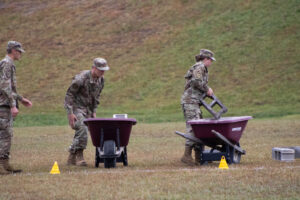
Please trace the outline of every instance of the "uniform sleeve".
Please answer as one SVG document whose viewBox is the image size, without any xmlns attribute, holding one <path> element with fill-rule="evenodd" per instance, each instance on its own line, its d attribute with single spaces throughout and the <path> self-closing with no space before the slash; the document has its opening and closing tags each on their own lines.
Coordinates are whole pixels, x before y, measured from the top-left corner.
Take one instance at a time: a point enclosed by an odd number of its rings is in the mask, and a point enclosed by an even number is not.
<svg viewBox="0 0 300 200">
<path fill-rule="evenodd" d="M 22 96 L 18 94 L 13 92 L 12 95 L 15 100 L 22 101 L 23 97 Z"/>
<path fill-rule="evenodd" d="M 206 75 L 205 68 L 199 67 L 197 68 L 193 71 L 192 80 L 191 78 L 191 83 L 192 87 L 196 88 L 206 93 L 207 92 L 209 88 L 207 84 L 207 78 L 205 78 Z"/>
<path fill-rule="evenodd" d="M 79 77 L 75 77 L 72 82 L 66 93 L 65 99 L 64 106 L 68 114 L 73 114 L 73 107 L 75 99 L 76 94 L 79 90 L 82 85 L 82 81 Z"/>
<path fill-rule="evenodd" d="M 13 93 L 12 86 L 12 81 L 11 83 L 12 77 L 12 69 L 10 64 L 5 62 L 2 62 L 0 68 L 1 69 L 0 74 L 0 89 L 1 93 L 5 95 L 7 97 L 8 101 L 10 107 L 15 107 L 16 105 L 16 99 L 18 95 L 15 93 Z"/>
<path fill-rule="evenodd" d="M 100 95 L 104 87 L 104 80 L 102 77 L 101 81 L 101 85 L 100 88 L 99 93 L 96 94 L 94 106 L 93 111 L 93 113 L 96 113 L 97 108 L 100 103 Z"/>
<path fill-rule="evenodd" d="M 17 100 L 22 101 L 23 97 L 17 93 L 17 89 L 16 87 L 17 83 L 16 78 L 15 72 L 16 74 L 15 69 L 15 68 L 13 65 L 13 74 L 12 72 L 13 76 L 12 79 L 13 83 L 12 88 L 12 94 L 14 99 Z"/>
</svg>

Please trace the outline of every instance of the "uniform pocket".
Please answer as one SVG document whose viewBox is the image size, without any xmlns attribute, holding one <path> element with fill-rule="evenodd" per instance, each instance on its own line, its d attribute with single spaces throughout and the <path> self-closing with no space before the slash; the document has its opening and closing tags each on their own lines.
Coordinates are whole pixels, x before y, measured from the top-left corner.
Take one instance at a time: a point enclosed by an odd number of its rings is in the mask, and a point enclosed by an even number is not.
<svg viewBox="0 0 300 200">
<path fill-rule="evenodd" d="M 183 110 L 184 108 L 184 113 L 186 120 L 193 120 L 200 119 L 201 110 L 200 109 L 198 104 L 185 104 Z"/>
<path fill-rule="evenodd" d="M 6 119 L 0 119 L 0 130 L 3 130 L 8 128 L 10 124 L 10 120 Z"/>
<path fill-rule="evenodd" d="M 74 130 L 78 130 L 80 126 L 80 123 L 78 119 L 74 124 Z"/>
<path fill-rule="evenodd" d="M 83 118 L 83 115 L 81 113 L 74 114 L 76 115 L 77 120 L 74 125 L 74 130 L 77 130 L 81 128 L 79 127 L 83 125 L 84 116 Z"/>
</svg>

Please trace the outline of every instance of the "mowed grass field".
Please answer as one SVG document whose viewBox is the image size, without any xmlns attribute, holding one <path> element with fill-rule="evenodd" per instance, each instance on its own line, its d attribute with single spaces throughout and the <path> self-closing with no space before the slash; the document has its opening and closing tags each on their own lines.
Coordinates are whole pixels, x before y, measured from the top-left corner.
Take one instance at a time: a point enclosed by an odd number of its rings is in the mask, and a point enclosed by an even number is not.
<svg viewBox="0 0 300 200">
<path fill-rule="evenodd" d="M 283 118 L 250 120 L 240 141 L 242 148 L 246 150 L 247 154 L 243 156 L 240 164 L 229 165 L 229 170 L 218 169 L 219 162 L 212 163 L 202 166 L 188 167 L 179 161 L 184 149 L 184 139 L 174 134 L 174 130 L 185 131 L 185 126 L 184 122 L 169 123 L 147 124 L 138 123 L 133 129 L 128 147 L 128 156 L 129 166 L 125 167 L 119 163 L 115 169 L 105 169 L 103 165 L 98 168 L 94 168 L 94 154 L 95 150 L 89 137 L 89 143 L 85 156 L 89 167 L 66 166 L 67 155 L 67 149 L 73 137 L 73 132 L 68 126 L 31 127 L 15 128 L 12 150 L 12 162 L 14 166 L 22 168 L 25 172 L 15 175 L 0 176 L 0 199 L 28 199 L 32 200 L 49 199 L 163 199 L 300 199 L 300 159 L 290 162 L 272 161 L 271 154 L 272 147 L 283 146 L 300 146 L 300 116 L 292 116 Z M 54 161 L 58 162 L 61 174 L 57 175 L 49 174 Z"/>
</svg>

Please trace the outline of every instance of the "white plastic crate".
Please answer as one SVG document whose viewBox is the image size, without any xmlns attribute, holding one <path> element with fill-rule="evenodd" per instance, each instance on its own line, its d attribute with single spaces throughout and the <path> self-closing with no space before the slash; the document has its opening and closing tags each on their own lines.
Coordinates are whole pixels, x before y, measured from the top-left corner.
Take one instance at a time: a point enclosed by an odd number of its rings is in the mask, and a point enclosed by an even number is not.
<svg viewBox="0 0 300 200">
<path fill-rule="evenodd" d="M 295 158 L 295 151 L 294 149 L 278 147 L 274 147 L 273 149 L 272 147 L 272 157 L 274 160 L 285 161 L 293 161 Z"/>
<path fill-rule="evenodd" d="M 128 117 L 128 115 L 126 114 L 113 114 L 113 118 L 118 118 L 127 119 Z"/>
</svg>

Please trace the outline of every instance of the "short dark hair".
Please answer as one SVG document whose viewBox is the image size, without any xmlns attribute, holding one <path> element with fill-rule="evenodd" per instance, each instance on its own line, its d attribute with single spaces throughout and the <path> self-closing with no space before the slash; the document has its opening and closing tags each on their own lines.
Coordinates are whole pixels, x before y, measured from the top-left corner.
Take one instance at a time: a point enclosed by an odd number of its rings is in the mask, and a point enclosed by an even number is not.
<svg viewBox="0 0 300 200">
<path fill-rule="evenodd" d="M 195 58 L 196 62 L 198 62 L 203 60 L 208 57 L 201 55 L 196 55 Z"/>
<path fill-rule="evenodd" d="M 12 53 L 12 49 L 7 49 L 7 53 L 10 54 Z"/>
</svg>

